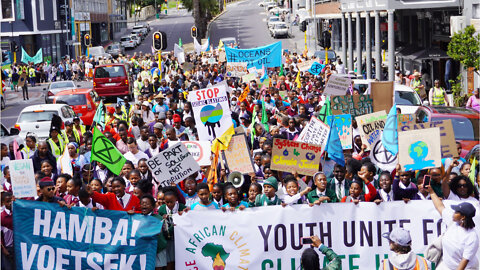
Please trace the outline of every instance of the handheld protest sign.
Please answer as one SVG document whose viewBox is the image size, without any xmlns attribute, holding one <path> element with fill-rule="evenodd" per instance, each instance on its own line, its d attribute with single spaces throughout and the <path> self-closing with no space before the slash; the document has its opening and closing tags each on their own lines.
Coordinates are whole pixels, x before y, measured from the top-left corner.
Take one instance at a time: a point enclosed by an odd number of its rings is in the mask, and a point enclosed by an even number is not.
<svg viewBox="0 0 480 270">
<path fill-rule="evenodd" d="M 385 111 L 377 112 L 365 115 L 359 116 L 358 115 L 356 119 L 359 132 L 362 138 L 363 143 L 367 145 L 369 149 L 372 149 L 372 146 L 378 137 L 380 137 L 384 128 L 387 119 L 387 115 Z"/>
<path fill-rule="evenodd" d="M 297 63 L 297 68 L 302 72 L 308 71 L 315 61 L 316 60 L 310 59 L 312 60 L 309 60 Z"/>
<path fill-rule="evenodd" d="M 322 146 L 282 139 L 275 138 L 273 144 L 271 165 L 271 169 L 280 171 L 289 172 L 297 171 L 300 174 L 312 176 L 319 170 L 320 159 L 323 152 Z"/>
<path fill-rule="evenodd" d="M 371 82 L 371 94 L 373 110 L 375 112 L 383 110 L 390 111 L 390 109 L 393 105 L 394 101 L 394 82 Z"/>
<path fill-rule="evenodd" d="M 335 130 L 332 130 L 332 132 L 337 132 L 339 136 L 342 146 L 343 149 L 352 149 L 353 145 L 352 119 L 351 115 L 347 114 L 345 114 L 341 115 L 327 116 L 326 121 L 328 123 L 332 123 L 332 117 L 335 124 Z"/>
<path fill-rule="evenodd" d="M 226 76 L 231 77 L 241 77 L 247 74 L 248 74 L 247 65 L 247 63 L 245 62 L 227 62 L 226 69 Z"/>
<path fill-rule="evenodd" d="M 421 123 L 404 125 L 400 126 L 399 129 L 400 132 L 404 131 L 413 130 L 422 130 L 424 129 L 438 127 L 440 130 L 441 150 L 442 158 L 459 157 L 458 152 L 456 147 L 456 143 L 453 129 L 452 122 L 449 118 L 448 120 L 437 121 Z"/>
<path fill-rule="evenodd" d="M 358 116 L 368 114 L 373 112 L 372 100 L 370 95 L 346 95 L 342 96 L 331 96 L 331 106 L 333 115 L 346 114 L 350 114 L 354 119 Z"/>
<path fill-rule="evenodd" d="M 211 87 L 190 92 L 188 98 L 191 103 L 199 136 L 199 140 L 204 141 L 212 141 L 226 132 L 232 124 L 232 121 L 230 108 L 226 90 L 227 86 L 222 84 L 218 84 Z"/>
<path fill-rule="evenodd" d="M 200 166 L 210 166 L 211 164 L 210 156 L 211 152 L 211 142 L 207 141 L 183 141 L 180 143 L 184 144 L 187 149 L 192 155 L 192 156 L 198 164 Z"/>
<path fill-rule="evenodd" d="M 157 155 L 151 158 L 146 162 L 156 180 L 158 181 L 160 186 L 168 186 L 174 183 L 176 184 L 185 179 L 189 176 L 199 171 L 200 167 L 193 157 L 192 155 L 182 143 L 178 143 L 162 151 Z"/>
<path fill-rule="evenodd" d="M 382 135 L 383 131 L 380 131 L 380 133 L 375 139 L 371 145 L 370 155 L 369 156 L 372 162 L 379 168 L 384 171 L 393 171 L 398 163 L 398 155 L 394 155 L 385 148 L 382 142 Z"/>
<path fill-rule="evenodd" d="M 332 74 L 329 78 L 325 87 L 324 94 L 328 95 L 339 96 L 345 95 L 351 84 L 352 80 L 348 77 L 344 77 L 337 74 Z"/>
<path fill-rule="evenodd" d="M 12 187 L 13 195 L 17 198 L 33 197 L 37 196 L 37 187 L 36 185 L 32 159 L 26 159 L 22 160 L 11 160 L 9 164 L 10 176 Z"/>
<path fill-rule="evenodd" d="M 20 77 L 19 76 L 18 87 L 23 87 L 25 85 L 27 77 L 27 74 L 26 73 L 22 73 Z"/>
<path fill-rule="evenodd" d="M 302 130 L 296 141 L 303 142 L 311 144 L 321 145 L 325 150 L 330 130 L 330 127 L 324 123 L 314 116 L 313 115 L 309 122 Z"/>
<path fill-rule="evenodd" d="M 424 129 L 399 132 L 398 136 L 399 150 L 398 156 L 400 165 L 407 171 L 433 168 L 437 167 L 441 167 L 441 154 L 440 131 L 439 127 Z"/>
<path fill-rule="evenodd" d="M 255 173 L 249 149 L 247 143 L 245 134 L 233 135 L 227 149 L 223 152 L 230 172 L 238 171 L 243 174 Z"/>
</svg>

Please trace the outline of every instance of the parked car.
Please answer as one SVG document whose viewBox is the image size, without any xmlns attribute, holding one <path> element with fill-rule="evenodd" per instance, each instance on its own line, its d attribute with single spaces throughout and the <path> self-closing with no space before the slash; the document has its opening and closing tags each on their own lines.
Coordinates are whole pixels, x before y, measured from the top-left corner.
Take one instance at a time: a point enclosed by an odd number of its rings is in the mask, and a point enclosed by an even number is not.
<svg viewBox="0 0 480 270">
<path fill-rule="evenodd" d="M 237 42 L 235 37 L 227 37 L 225 38 L 221 38 L 220 40 L 224 45 L 224 47 L 231 47 L 238 43 Z"/>
<path fill-rule="evenodd" d="M 282 22 L 277 22 L 279 23 L 274 23 L 271 29 L 270 30 L 271 36 L 275 38 L 282 37 L 288 37 L 289 35 L 289 29 L 286 23 Z"/>
<path fill-rule="evenodd" d="M 326 59 L 326 51 L 322 49 L 322 50 L 315 51 L 314 56 L 320 60 L 323 61 L 327 60 Z M 336 54 L 334 50 L 327 50 L 328 56 L 328 60 L 334 62 L 335 62 L 337 58 Z"/>
<path fill-rule="evenodd" d="M 94 89 L 99 96 L 131 96 L 131 87 L 127 70 L 124 64 L 110 64 L 108 65 L 104 65 L 96 66 L 94 72 L 94 76 L 93 83 Z"/>
<path fill-rule="evenodd" d="M 140 24 L 133 26 L 132 30 L 133 29 L 134 30 L 138 30 L 142 31 L 143 35 L 146 36 L 148 34 L 149 30 L 146 25 Z"/>
<path fill-rule="evenodd" d="M 405 85 L 395 84 L 394 87 L 395 95 L 394 100 L 397 106 L 401 111 L 402 114 L 414 114 L 417 110 L 422 104 L 421 100 L 418 94 L 411 88 Z"/>
<path fill-rule="evenodd" d="M 105 51 L 113 56 L 111 57 L 117 57 L 121 54 L 123 55 L 125 54 L 125 50 L 123 46 L 119 43 L 115 43 L 117 42 L 111 44 L 107 47 L 107 51 Z"/>
<path fill-rule="evenodd" d="M 45 103 L 48 104 L 53 102 L 53 97 L 59 92 L 64 90 L 73 89 L 74 89 L 80 86 L 76 85 L 73 81 L 55 81 L 57 82 L 52 82 L 45 88 L 42 89 L 47 92 L 44 93 Z"/>
<path fill-rule="evenodd" d="M 144 34 L 142 29 L 139 29 L 131 31 L 131 35 L 137 35 L 141 40 L 142 42 L 145 39 L 146 35 Z"/>
<path fill-rule="evenodd" d="M 51 120 L 53 115 L 57 115 L 61 117 L 63 121 L 69 120 L 73 121 L 74 116 L 75 118 L 75 113 L 72 108 L 68 105 L 64 104 L 44 104 L 40 105 L 34 105 L 26 107 L 21 111 L 19 116 L 14 127 L 20 130 L 19 136 L 22 138 L 25 138 L 27 133 L 31 132 L 36 134 L 39 140 L 43 140 L 48 138 L 51 124 Z"/>
<path fill-rule="evenodd" d="M 370 89 L 370 83 L 376 80 L 372 79 L 353 79 L 353 84 L 354 82 L 353 88 L 358 90 L 360 94 L 362 94 L 366 92 L 370 92 L 369 87 Z"/>
<path fill-rule="evenodd" d="M 474 146 L 479 144 L 480 137 L 479 136 L 479 130 L 480 114 L 476 111 L 470 109 L 458 107 L 438 106 L 420 106 L 415 114 L 415 119 L 417 123 L 429 122 L 433 121 L 446 120 L 450 119 L 454 130 L 455 140 L 460 142 L 462 146 L 461 156 L 465 157 L 467 154 Z"/>
<path fill-rule="evenodd" d="M 129 36 L 122 36 L 120 40 L 120 44 L 125 48 L 135 48 L 137 43 L 136 40 L 133 39 Z"/>
<path fill-rule="evenodd" d="M 270 8 L 269 13 L 271 15 L 276 15 L 287 14 L 291 11 L 287 8 L 275 7 L 271 9 Z"/>
<path fill-rule="evenodd" d="M 85 125 L 89 126 L 93 123 L 93 119 L 97 108 L 97 103 L 99 102 L 100 98 L 94 89 L 74 89 L 62 91 L 56 94 L 53 101 L 54 104 L 67 104 L 71 106 L 73 110 L 80 118 Z"/>
<path fill-rule="evenodd" d="M 261 7 L 266 7 L 268 4 L 275 3 L 275 1 L 263 1 L 259 3 L 258 6 Z"/>
<path fill-rule="evenodd" d="M 135 48 L 136 47 L 141 44 L 141 40 L 142 41 L 140 37 L 139 36 L 135 34 L 131 34 L 130 36 L 133 41 L 134 39 L 135 44 Z"/>
<path fill-rule="evenodd" d="M 265 9 L 268 11 L 273 8 L 277 7 L 277 3 L 275 2 L 271 2 L 265 5 Z"/>
<path fill-rule="evenodd" d="M 267 26 L 269 30 L 270 30 L 274 23 L 281 22 L 280 18 L 277 16 L 270 16 L 269 18 L 268 16 L 267 22 Z"/>
</svg>

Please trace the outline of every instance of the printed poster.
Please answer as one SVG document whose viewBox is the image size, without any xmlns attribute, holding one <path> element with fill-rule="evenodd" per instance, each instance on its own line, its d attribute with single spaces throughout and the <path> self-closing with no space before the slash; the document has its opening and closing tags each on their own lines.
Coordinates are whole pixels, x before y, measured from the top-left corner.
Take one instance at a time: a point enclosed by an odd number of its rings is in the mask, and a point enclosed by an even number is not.
<svg viewBox="0 0 480 270">
<path fill-rule="evenodd" d="M 195 118 L 195 121 L 200 141 L 212 141 L 216 138 L 219 137 L 233 125 L 226 89 L 226 85 L 219 84 L 212 87 L 189 92 L 188 98 L 191 103 Z"/>
<path fill-rule="evenodd" d="M 231 77 L 241 77 L 247 74 L 248 74 L 247 65 L 247 63 L 245 62 L 227 62 L 226 69 L 226 76 Z"/>
<path fill-rule="evenodd" d="M 405 171 L 410 171 L 433 168 L 437 167 L 441 167 L 441 151 L 440 132 L 440 128 L 436 127 L 434 128 L 430 128 L 417 130 L 413 130 L 401 132 L 398 133 L 398 138 L 399 150 L 398 155 L 400 164 Z"/>
<path fill-rule="evenodd" d="M 312 176 L 319 170 L 320 159 L 323 152 L 322 146 L 282 139 L 274 138 L 273 145 L 271 163 L 271 169 L 286 172 L 292 173 L 296 171 L 300 174 Z"/>
<path fill-rule="evenodd" d="M 247 145 L 246 138 L 244 134 L 240 134 L 232 136 L 232 137 L 227 150 L 224 151 L 225 159 L 229 169 L 231 173 L 237 171 L 243 174 L 255 173 L 252 160 L 249 148 Z"/>
<path fill-rule="evenodd" d="M 342 146 L 343 149 L 352 149 L 353 145 L 352 144 L 353 137 L 352 132 L 352 119 L 351 115 L 347 114 L 345 114 L 341 115 L 327 116 L 326 121 L 326 123 L 330 125 L 331 126 L 332 121 L 335 121 L 335 128 L 337 133 L 338 133 Z"/>
</svg>

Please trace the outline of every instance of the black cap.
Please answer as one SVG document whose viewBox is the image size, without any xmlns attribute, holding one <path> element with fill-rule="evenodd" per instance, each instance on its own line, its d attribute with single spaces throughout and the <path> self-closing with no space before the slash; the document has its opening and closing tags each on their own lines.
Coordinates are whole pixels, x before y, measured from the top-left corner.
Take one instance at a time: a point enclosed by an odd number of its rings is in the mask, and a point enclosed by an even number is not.
<svg viewBox="0 0 480 270">
<path fill-rule="evenodd" d="M 65 122 L 65 126 L 73 125 L 73 121 L 69 120 L 66 120 Z"/>
<path fill-rule="evenodd" d="M 476 210 L 474 206 L 470 203 L 466 202 L 464 202 L 457 205 L 452 205 L 451 208 L 455 211 L 467 217 L 472 218 L 475 216 Z"/>
<path fill-rule="evenodd" d="M 78 120 L 79 120 L 81 119 L 77 116 L 76 115 L 73 119 L 73 121 Z"/>
</svg>

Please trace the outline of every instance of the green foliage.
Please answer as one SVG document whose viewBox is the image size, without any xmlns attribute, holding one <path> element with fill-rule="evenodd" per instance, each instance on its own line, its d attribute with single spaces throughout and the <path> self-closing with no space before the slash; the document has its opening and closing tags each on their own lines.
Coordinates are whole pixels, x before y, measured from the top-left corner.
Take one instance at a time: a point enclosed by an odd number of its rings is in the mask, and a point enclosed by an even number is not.
<svg viewBox="0 0 480 270">
<path fill-rule="evenodd" d="M 463 89 L 462 81 L 462 77 L 463 76 L 459 75 L 458 76 L 455 80 L 448 80 L 451 84 L 451 90 L 452 90 L 454 106 L 460 107 L 464 106 L 468 97 L 467 95 L 462 95 Z"/>
<path fill-rule="evenodd" d="M 473 67 L 477 73 L 480 69 L 480 35 L 475 35 L 475 28 L 470 25 L 460 32 L 454 34 L 448 46 L 448 50 L 447 54 L 453 59 L 463 64 L 465 68 Z"/>
</svg>

